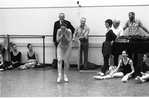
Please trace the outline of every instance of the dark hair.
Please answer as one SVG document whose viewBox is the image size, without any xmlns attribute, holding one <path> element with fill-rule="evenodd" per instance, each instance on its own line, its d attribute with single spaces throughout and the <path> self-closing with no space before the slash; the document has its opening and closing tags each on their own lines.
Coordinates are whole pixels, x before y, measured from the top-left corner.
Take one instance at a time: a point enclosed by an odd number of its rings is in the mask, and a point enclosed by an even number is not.
<svg viewBox="0 0 149 99">
<path fill-rule="evenodd" d="M 30 45 L 33 45 L 29 43 L 28 42 L 27 47 L 28 49 Z"/>
<path fill-rule="evenodd" d="M 110 28 L 112 26 L 113 22 L 111 19 L 107 19 L 105 22 L 109 24 Z"/>
<path fill-rule="evenodd" d="M 149 53 L 146 53 L 147 58 L 149 58 Z"/>
<path fill-rule="evenodd" d="M 17 45 L 13 43 L 11 46 L 13 46 L 11 47 L 15 46 Z"/>
<path fill-rule="evenodd" d="M 129 14 L 132 13 L 130 14 L 135 15 L 135 13 L 133 12 L 129 12 Z"/>
<path fill-rule="evenodd" d="M 62 27 L 60 26 L 65 26 L 67 29 L 67 24 L 65 22 L 61 22 L 63 23 L 59 26 Z"/>
<path fill-rule="evenodd" d="M 127 50 L 124 50 L 121 52 L 125 51 L 126 53 L 127 54 L 128 54 Z"/>
</svg>

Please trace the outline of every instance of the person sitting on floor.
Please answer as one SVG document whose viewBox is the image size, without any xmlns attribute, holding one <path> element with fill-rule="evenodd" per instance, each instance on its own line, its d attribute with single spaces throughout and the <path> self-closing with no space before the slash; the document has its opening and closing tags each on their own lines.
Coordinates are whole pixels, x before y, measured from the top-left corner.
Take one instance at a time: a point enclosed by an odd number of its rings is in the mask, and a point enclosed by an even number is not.
<svg viewBox="0 0 149 99">
<path fill-rule="evenodd" d="M 12 68 L 16 68 L 20 66 L 21 56 L 21 52 L 17 50 L 17 48 L 16 44 L 12 44 L 12 51 L 10 52 L 11 58 L 11 60 Z"/>
<path fill-rule="evenodd" d="M 38 59 L 37 54 L 33 49 L 32 44 L 29 43 L 27 46 L 28 50 L 29 50 L 26 55 L 26 63 L 25 64 L 20 66 L 19 69 L 22 69 L 33 68 L 37 65 L 35 64 L 38 64 Z"/>
<path fill-rule="evenodd" d="M 143 75 L 140 76 L 138 76 L 134 79 L 140 83 L 142 83 L 146 82 L 149 78 L 149 53 L 145 53 L 147 54 L 144 54 L 143 60 L 141 64 L 141 74 Z"/>
<path fill-rule="evenodd" d="M 2 54 L 0 54 L 0 71 L 7 69 L 6 68 L 4 64 L 4 60 L 3 59 Z"/>
<path fill-rule="evenodd" d="M 10 62 L 4 60 L 4 59 L 1 53 L 0 54 L 0 71 L 7 70 L 13 69 L 12 68 L 12 64 L 11 66 Z"/>
<path fill-rule="evenodd" d="M 130 77 L 132 77 L 133 72 L 134 74 L 134 69 L 132 60 L 129 58 L 128 59 L 128 55 L 126 51 L 122 51 L 122 59 L 120 60 L 118 65 L 116 69 L 115 70 L 111 70 L 110 73 L 104 76 L 95 76 L 92 78 L 97 79 L 106 79 L 116 77 L 123 77 L 121 81 L 125 83 L 127 82 Z"/>
</svg>

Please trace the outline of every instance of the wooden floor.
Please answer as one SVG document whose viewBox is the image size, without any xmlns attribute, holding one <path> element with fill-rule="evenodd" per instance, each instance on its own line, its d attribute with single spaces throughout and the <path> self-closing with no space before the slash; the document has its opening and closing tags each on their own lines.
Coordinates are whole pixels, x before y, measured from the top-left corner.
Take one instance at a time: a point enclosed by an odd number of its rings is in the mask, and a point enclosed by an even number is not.
<svg viewBox="0 0 149 99">
<path fill-rule="evenodd" d="M 127 83 L 122 83 L 120 78 L 109 79 L 105 80 L 94 80 L 93 77 L 97 72 L 99 70 L 94 70 L 90 71 L 90 70 L 78 72 L 75 68 L 70 68 L 68 78 L 69 78 L 69 82 L 67 82 L 67 83 L 62 80 L 59 84 L 56 82 L 57 76 L 57 71 L 56 69 L 52 69 L 49 67 L 44 68 L 46 69 L 40 68 L 24 70 L 17 70 L 17 69 L 6 71 L 0 71 L 0 97 L 104 97 L 102 96 L 107 97 L 116 97 L 120 96 L 124 97 L 129 96 L 149 96 L 149 82 L 147 82 L 143 84 L 138 84 L 134 79 L 130 79 Z"/>
</svg>

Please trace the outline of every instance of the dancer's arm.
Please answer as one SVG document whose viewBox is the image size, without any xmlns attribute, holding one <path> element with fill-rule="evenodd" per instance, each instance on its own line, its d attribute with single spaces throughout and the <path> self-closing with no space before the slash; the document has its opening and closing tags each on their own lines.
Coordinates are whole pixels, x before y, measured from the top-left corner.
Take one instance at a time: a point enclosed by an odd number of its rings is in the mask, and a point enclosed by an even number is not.
<svg viewBox="0 0 149 99">
<path fill-rule="evenodd" d="M 57 33 L 57 42 L 60 42 L 64 34 L 61 34 L 60 30 L 58 30 Z"/>
<path fill-rule="evenodd" d="M 121 65 L 122 61 L 123 60 L 120 60 L 118 66 L 117 67 L 113 72 L 113 73 L 110 74 L 112 75 L 116 72 L 117 72 Z"/>
<path fill-rule="evenodd" d="M 131 67 L 132 71 L 129 73 L 128 74 L 129 76 L 133 74 L 135 70 L 134 69 L 133 63 L 131 59 L 129 62 L 129 63 Z"/>
</svg>

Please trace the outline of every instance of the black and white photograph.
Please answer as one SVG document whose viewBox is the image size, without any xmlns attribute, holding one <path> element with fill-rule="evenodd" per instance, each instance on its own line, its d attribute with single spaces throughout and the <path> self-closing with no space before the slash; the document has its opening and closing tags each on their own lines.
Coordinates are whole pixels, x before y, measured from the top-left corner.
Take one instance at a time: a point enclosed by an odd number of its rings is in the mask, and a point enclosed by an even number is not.
<svg viewBox="0 0 149 99">
<path fill-rule="evenodd" d="M 103 97 L 107 98 L 116 97 L 126 98 L 131 97 L 149 97 L 149 20 L 149 0 L 0 0 L 0 98 L 45 98 L 49 97 L 56 98 L 62 98 L 66 97 L 77 98 L 79 97 L 84 98 L 94 98 Z"/>
</svg>

